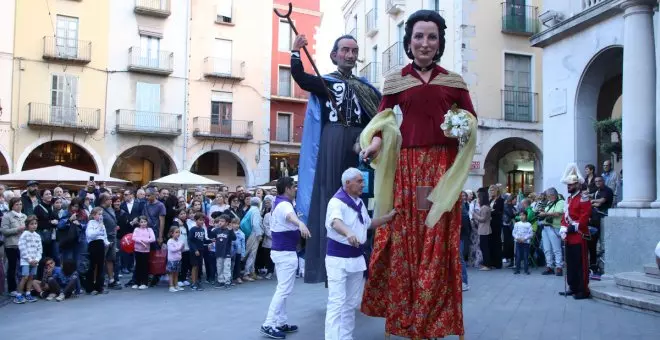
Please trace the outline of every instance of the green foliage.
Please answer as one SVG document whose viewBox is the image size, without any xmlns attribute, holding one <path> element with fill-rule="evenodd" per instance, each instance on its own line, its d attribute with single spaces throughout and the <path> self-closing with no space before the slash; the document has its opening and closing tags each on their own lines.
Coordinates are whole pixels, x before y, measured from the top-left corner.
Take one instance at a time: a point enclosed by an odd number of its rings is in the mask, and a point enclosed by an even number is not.
<svg viewBox="0 0 660 340">
<path fill-rule="evenodd" d="M 601 152 L 607 154 L 612 154 L 616 157 L 617 161 L 620 161 L 622 157 L 622 147 L 621 143 L 622 139 L 622 120 L 620 117 L 615 119 L 609 119 L 598 121 L 594 123 L 594 127 L 599 136 L 611 136 L 611 134 L 615 134 L 617 137 L 617 142 L 609 142 L 609 137 L 607 142 L 601 143 Z"/>
</svg>

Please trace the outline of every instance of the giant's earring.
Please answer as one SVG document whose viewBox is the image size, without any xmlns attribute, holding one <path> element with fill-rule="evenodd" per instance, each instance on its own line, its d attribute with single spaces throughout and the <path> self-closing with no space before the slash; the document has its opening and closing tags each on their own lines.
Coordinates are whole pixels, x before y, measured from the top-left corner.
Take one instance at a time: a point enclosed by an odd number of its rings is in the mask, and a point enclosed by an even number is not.
<svg viewBox="0 0 660 340">
<path fill-rule="evenodd" d="M 409 47 L 407 52 L 410 54 L 411 54 L 411 48 Z"/>
</svg>

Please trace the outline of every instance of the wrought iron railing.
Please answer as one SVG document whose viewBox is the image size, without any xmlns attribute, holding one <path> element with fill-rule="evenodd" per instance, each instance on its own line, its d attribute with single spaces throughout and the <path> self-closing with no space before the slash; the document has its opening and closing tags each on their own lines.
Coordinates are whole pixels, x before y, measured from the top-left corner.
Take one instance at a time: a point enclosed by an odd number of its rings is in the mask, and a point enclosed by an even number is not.
<svg viewBox="0 0 660 340">
<path fill-rule="evenodd" d="M 537 101 L 538 94 L 531 92 L 508 90 L 501 90 L 504 114 L 504 119 L 508 121 L 525 122 L 536 122 L 536 116 L 535 112 L 538 106 Z"/>
<path fill-rule="evenodd" d="M 360 70 L 360 76 L 365 78 L 372 84 L 379 85 L 381 80 L 381 68 L 379 62 L 370 62 Z"/>
<path fill-rule="evenodd" d="M 245 79 L 245 62 L 236 60 L 220 58 L 208 57 L 204 59 L 204 73 L 206 76 L 222 78 L 241 79 Z"/>
<path fill-rule="evenodd" d="M 74 39 L 54 36 L 44 36 L 43 41 L 43 58 L 48 59 L 61 60 L 84 63 L 89 63 L 91 60 L 91 41 L 86 41 Z"/>
<path fill-rule="evenodd" d="M 514 4 L 509 2 L 504 2 L 502 5 L 502 32 L 532 35 L 538 33 L 540 30 L 540 24 L 538 11 L 538 7 Z"/>
<path fill-rule="evenodd" d="M 133 133 L 142 133 L 156 135 L 180 135 L 182 131 L 182 115 L 166 113 L 119 109 L 116 112 L 116 129 L 118 132 Z"/>
<path fill-rule="evenodd" d="M 167 17 L 171 14 L 170 5 L 170 0 L 135 0 L 135 7 L 134 12 L 146 15 L 150 15 L 160 17 Z"/>
<path fill-rule="evenodd" d="M 387 0 L 386 11 L 387 13 L 394 14 L 401 12 L 404 9 L 401 7 L 405 6 L 405 0 Z"/>
<path fill-rule="evenodd" d="M 195 117 L 193 120 L 193 135 L 197 137 L 219 138 L 236 139 L 243 139 L 248 140 L 253 138 L 253 121 L 233 120 L 227 120 L 217 119 L 213 117 Z"/>
<path fill-rule="evenodd" d="M 404 62 L 403 55 L 403 48 L 401 42 L 396 42 L 389 47 L 383 52 L 382 57 L 382 72 L 385 73 L 398 66 L 402 66 Z"/>
<path fill-rule="evenodd" d="M 96 130 L 100 129 L 101 110 L 94 108 L 71 107 L 57 106 L 41 103 L 34 103 L 28 103 L 28 125 L 67 128 L 89 130 Z"/>
<path fill-rule="evenodd" d="M 168 74 L 173 72 L 173 52 L 158 50 L 144 49 L 136 46 L 129 48 L 129 70 L 148 72 L 156 73 Z"/>
</svg>

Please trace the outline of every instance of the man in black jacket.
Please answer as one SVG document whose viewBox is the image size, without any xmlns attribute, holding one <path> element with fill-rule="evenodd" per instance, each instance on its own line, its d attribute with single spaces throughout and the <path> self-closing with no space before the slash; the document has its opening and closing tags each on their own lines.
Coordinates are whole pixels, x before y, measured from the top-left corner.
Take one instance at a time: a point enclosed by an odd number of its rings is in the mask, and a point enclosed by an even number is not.
<svg viewBox="0 0 660 340">
<path fill-rule="evenodd" d="M 145 202 L 135 198 L 133 190 L 125 189 L 123 195 L 124 202 L 121 203 L 120 208 L 123 211 L 127 213 L 129 224 L 133 227 L 138 227 L 138 218 L 144 210 Z M 120 249 L 121 263 L 122 267 L 121 269 L 124 274 L 128 274 L 133 267 L 134 261 L 133 254 L 128 254 Z M 132 279 L 124 286 L 129 287 L 133 285 L 134 280 Z"/>
<path fill-rule="evenodd" d="M 38 188 L 39 182 L 34 180 L 27 181 L 27 191 L 21 195 L 21 199 L 23 207 L 22 209 L 22 213 L 29 216 L 34 214 L 34 209 L 40 202 L 40 200 Z"/>
</svg>

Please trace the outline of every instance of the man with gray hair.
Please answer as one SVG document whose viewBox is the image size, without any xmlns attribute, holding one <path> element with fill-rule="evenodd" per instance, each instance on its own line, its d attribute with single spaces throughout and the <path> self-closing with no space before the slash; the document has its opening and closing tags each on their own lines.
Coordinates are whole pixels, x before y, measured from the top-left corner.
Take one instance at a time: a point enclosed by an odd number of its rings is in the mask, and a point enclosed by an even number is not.
<svg viewBox="0 0 660 340">
<path fill-rule="evenodd" d="M 325 325 L 325 340 L 334 340 L 353 339 L 352 335 L 355 324 L 355 310 L 359 304 L 361 288 L 364 283 L 364 272 L 367 268 L 364 253 L 364 245 L 367 239 L 367 229 L 375 228 L 390 222 L 397 212 L 393 210 L 386 215 L 372 220 L 369 215 L 367 208 L 360 197 L 365 185 L 361 170 L 354 168 L 349 168 L 343 172 L 341 178 L 342 186 L 329 201 L 326 214 L 327 248 L 325 262 L 328 281 L 328 300 Z"/>
<path fill-rule="evenodd" d="M 243 260 L 245 263 L 245 271 L 243 280 L 249 281 L 253 281 L 256 279 L 255 268 L 255 261 L 259 246 L 263 236 L 262 219 L 259 207 L 261 204 L 261 199 L 258 197 L 252 197 L 250 200 L 250 208 L 241 222 L 240 227 L 246 237 L 246 251 Z"/>
</svg>

